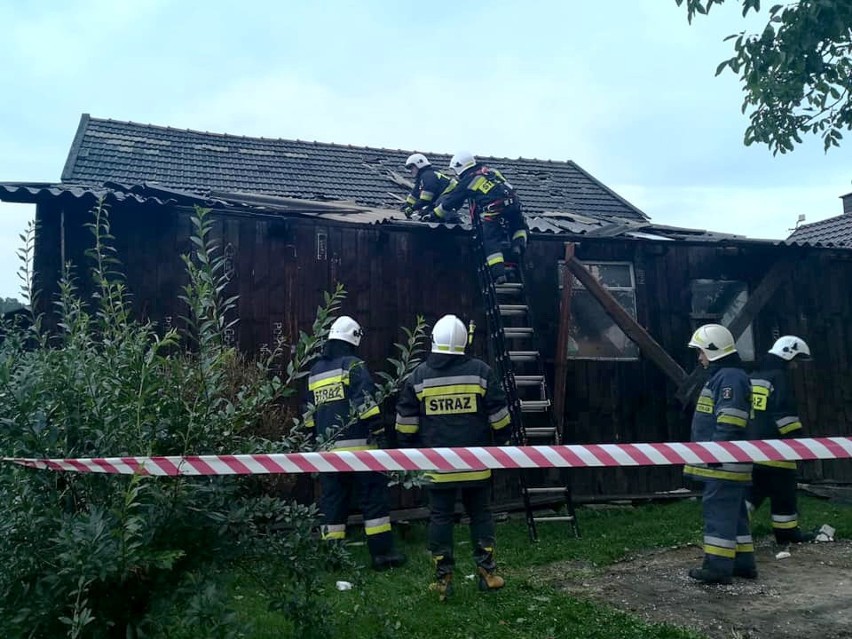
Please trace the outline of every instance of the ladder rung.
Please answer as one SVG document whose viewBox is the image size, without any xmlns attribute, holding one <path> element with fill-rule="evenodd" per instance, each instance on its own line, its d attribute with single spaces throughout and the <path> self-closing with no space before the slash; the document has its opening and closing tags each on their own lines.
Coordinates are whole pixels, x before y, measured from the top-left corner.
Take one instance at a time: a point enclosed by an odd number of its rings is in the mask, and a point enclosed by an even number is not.
<svg viewBox="0 0 852 639">
<path fill-rule="evenodd" d="M 504 327 L 504 334 L 506 338 L 521 338 L 532 337 L 534 333 L 534 329 L 530 327 Z"/>
<path fill-rule="evenodd" d="M 557 486 L 553 487 L 530 487 L 526 488 L 526 492 L 530 494 L 539 494 L 554 493 L 565 492 L 569 489 L 564 486 Z"/>
<path fill-rule="evenodd" d="M 516 386 L 521 387 L 534 386 L 538 386 L 544 383 L 544 375 L 514 375 Z"/>
<path fill-rule="evenodd" d="M 521 315 L 527 313 L 528 308 L 527 305 L 513 304 L 508 305 L 500 304 L 498 308 L 501 315 Z"/>
<path fill-rule="evenodd" d="M 514 361 L 535 361 L 538 359 L 539 355 L 538 351 L 509 351 L 509 358 Z"/>
<path fill-rule="evenodd" d="M 543 412 L 549 409 L 551 404 L 550 400 L 521 400 L 520 402 L 522 412 Z"/>
<path fill-rule="evenodd" d="M 556 427 L 542 427 L 540 428 L 525 428 L 524 430 L 527 437 L 550 437 L 556 434 Z"/>
<path fill-rule="evenodd" d="M 523 284 L 519 283 L 504 283 L 506 284 L 495 285 L 496 292 L 509 294 L 520 293 L 523 291 Z"/>
<path fill-rule="evenodd" d="M 550 516 L 548 517 L 533 517 L 533 521 L 538 523 L 555 522 L 568 522 L 575 521 L 575 516 Z"/>
</svg>

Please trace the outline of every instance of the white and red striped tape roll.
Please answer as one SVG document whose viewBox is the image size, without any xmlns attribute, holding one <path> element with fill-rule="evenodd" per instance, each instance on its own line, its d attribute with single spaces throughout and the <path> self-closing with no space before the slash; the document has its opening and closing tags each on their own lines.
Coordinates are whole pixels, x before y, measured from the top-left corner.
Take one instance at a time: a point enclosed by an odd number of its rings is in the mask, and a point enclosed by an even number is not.
<svg viewBox="0 0 852 639">
<path fill-rule="evenodd" d="M 119 474 L 140 474 L 158 476 L 178 476 L 272 474 L 324 472 L 427 470 L 460 471 L 491 469 L 608 467 L 679 465 L 685 464 L 807 460 L 852 458 L 852 437 L 830 437 L 824 438 L 722 442 L 607 444 L 546 446 L 400 449 L 336 452 L 316 452 L 283 454 L 89 458 L 85 459 L 38 459 L 6 458 L 2 460 L 34 468 L 67 471 Z"/>
</svg>

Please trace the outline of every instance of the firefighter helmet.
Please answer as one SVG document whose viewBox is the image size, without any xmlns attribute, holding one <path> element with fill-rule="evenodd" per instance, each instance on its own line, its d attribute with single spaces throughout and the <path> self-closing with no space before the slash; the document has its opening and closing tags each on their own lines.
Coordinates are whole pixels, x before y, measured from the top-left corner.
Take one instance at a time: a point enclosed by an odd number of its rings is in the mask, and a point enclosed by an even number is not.
<svg viewBox="0 0 852 639">
<path fill-rule="evenodd" d="M 694 333 L 688 345 L 692 348 L 696 348 L 703 351 L 708 361 L 712 362 L 737 352 L 735 341 L 730 331 L 724 326 L 717 324 L 707 324 L 698 328 Z"/>
<path fill-rule="evenodd" d="M 448 169 L 452 173 L 458 176 L 460 176 L 466 171 L 474 166 L 477 162 L 475 157 L 471 153 L 464 151 L 457 153 L 451 158 Z"/>
<path fill-rule="evenodd" d="M 810 359 L 811 354 L 807 343 L 802 339 L 796 336 L 791 335 L 783 336 L 776 340 L 772 347 L 768 352 L 779 357 L 787 361 L 797 358 L 803 360 Z"/>
<path fill-rule="evenodd" d="M 464 354 L 465 349 L 468 339 L 467 331 L 462 321 L 454 315 L 445 315 L 435 323 L 432 333 L 432 346 L 431 351 L 434 353 L 460 355 Z"/>
<path fill-rule="evenodd" d="M 330 329 L 328 337 L 329 340 L 340 340 L 351 344 L 358 347 L 364 332 L 361 327 L 355 320 L 348 316 L 342 316 L 335 320 Z"/>
<path fill-rule="evenodd" d="M 423 154 L 419 153 L 414 153 L 408 157 L 405 163 L 405 167 L 411 169 L 409 168 L 415 167 L 419 170 L 431 165 L 428 159 Z"/>
</svg>

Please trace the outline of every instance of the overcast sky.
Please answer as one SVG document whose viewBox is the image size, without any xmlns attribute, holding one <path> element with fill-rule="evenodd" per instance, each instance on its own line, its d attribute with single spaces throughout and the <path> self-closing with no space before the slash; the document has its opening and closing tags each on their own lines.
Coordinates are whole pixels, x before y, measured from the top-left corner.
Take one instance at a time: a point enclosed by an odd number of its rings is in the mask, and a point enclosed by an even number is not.
<svg viewBox="0 0 852 639">
<path fill-rule="evenodd" d="M 382 1 L 296 3 L 279 1 L 71 0 L 61 3 L 0 0 L 0 67 L 3 71 L 0 113 L 0 181 L 58 181 L 81 114 L 223 133 L 446 152 L 462 149 L 485 155 L 573 160 L 660 223 L 774 238 L 786 237 L 801 213 L 811 222 L 841 213 L 840 195 L 852 191 L 852 141 L 826 155 L 816 138 L 786 156 L 773 157 L 768 148 L 742 146 L 747 117 L 741 114 L 741 90 L 734 75 L 713 76 L 717 64 L 731 53 L 723 37 L 743 29 L 760 30 L 766 13 L 743 20 L 734 0 L 691 25 L 673 0 L 400 2 Z M 1 204 L 0 209 L 0 296 L 18 296 L 15 252 L 32 207 Z"/>
</svg>

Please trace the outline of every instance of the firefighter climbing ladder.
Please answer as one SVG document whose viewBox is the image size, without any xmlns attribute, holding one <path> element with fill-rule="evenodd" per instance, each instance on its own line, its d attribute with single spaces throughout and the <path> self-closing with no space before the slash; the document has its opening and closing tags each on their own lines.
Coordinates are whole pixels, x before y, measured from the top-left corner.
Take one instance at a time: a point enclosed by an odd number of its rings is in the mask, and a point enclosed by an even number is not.
<svg viewBox="0 0 852 639">
<path fill-rule="evenodd" d="M 522 259 L 513 269 L 507 264 L 508 283 L 495 284 L 486 262 L 482 223 L 480 216 L 472 211 L 473 237 L 477 262 L 477 271 L 487 319 L 487 336 L 494 366 L 506 392 L 512 423 L 512 444 L 517 445 L 560 445 L 562 437 L 553 415 L 541 354 L 537 348 L 530 305 L 524 281 Z M 566 470 L 556 471 L 529 470 L 519 472 L 519 480 L 530 538 L 534 541 L 538 539 L 537 524 L 548 522 L 567 522 L 575 537 L 580 534 Z M 534 512 L 536 498 L 549 495 L 564 501 L 565 515 L 536 516 Z"/>
</svg>

